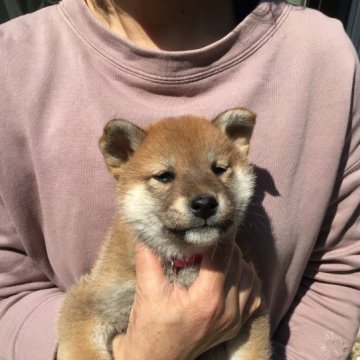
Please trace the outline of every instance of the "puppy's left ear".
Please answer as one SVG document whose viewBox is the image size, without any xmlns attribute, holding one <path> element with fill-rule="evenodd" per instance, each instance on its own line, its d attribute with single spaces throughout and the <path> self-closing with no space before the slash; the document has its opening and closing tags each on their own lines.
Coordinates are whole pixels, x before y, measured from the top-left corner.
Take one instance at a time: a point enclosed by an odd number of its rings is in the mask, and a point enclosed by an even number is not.
<svg viewBox="0 0 360 360">
<path fill-rule="evenodd" d="M 231 139 L 236 147 L 240 150 L 240 152 L 247 156 L 249 151 L 249 144 L 253 131 L 256 119 L 256 114 L 251 111 L 244 108 L 236 108 L 224 112 L 218 115 L 212 122 L 217 128 Z"/>
</svg>

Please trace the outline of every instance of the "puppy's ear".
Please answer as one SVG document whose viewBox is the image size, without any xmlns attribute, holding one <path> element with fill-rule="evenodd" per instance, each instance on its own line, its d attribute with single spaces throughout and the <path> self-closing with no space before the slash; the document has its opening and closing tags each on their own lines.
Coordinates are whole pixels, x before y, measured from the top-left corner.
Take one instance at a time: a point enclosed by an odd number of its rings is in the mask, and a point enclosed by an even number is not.
<svg viewBox="0 0 360 360">
<path fill-rule="evenodd" d="M 247 157 L 249 150 L 249 144 L 252 134 L 256 119 L 256 114 L 251 111 L 244 108 L 237 108 L 230 110 L 226 111 L 220 114 L 212 121 L 215 126 L 222 132 L 230 138 L 238 149 Z"/>
<path fill-rule="evenodd" d="M 122 166 L 128 161 L 139 145 L 146 136 L 146 132 L 142 129 L 131 123 L 125 120 L 120 120 L 116 119 L 109 122 L 105 127 L 102 136 L 99 141 L 100 148 L 108 167 L 113 176 L 117 179 L 120 174 Z"/>
</svg>

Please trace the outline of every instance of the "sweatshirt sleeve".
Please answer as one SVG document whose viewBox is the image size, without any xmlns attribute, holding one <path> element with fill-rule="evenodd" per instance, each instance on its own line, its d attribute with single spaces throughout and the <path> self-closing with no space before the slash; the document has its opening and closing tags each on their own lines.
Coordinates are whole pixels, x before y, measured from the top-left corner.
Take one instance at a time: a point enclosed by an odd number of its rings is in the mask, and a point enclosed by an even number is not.
<svg viewBox="0 0 360 360">
<path fill-rule="evenodd" d="M 54 358 L 56 346 L 56 337 L 55 326 L 57 310 L 61 304 L 64 294 L 49 281 L 26 253 L 22 245 L 19 237 L 0 197 L 0 360 L 50 360 Z"/>
<path fill-rule="evenodd" d="M 274 359 L 278 360 L 282 359 L 297 360 L 304 359 L 347 360 L 360 322 L 360 169 L 360 84 L 359 65 L 357 59 L 357 66 L 355 71 L 353 87 L 352 112 L 350 116 L 347 136 L 345 140 L 342 158 L 339 168 L 339 173 L 332 197 L 315 246 L 311 254 L 296 295 L 290 309 L 278 328 L 274 337 Z"/>
</svg>

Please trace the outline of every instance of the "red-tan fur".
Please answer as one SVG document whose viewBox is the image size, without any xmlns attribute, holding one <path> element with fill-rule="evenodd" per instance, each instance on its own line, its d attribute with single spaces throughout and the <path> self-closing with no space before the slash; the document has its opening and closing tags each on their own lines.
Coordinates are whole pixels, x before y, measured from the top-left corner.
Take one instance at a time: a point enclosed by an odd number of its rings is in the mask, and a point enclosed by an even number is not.
<svg viewBox="0 0 360 360">
<path fill-rule="evenodd" d="M 103 360 L 112 359 L 109 351 L 112 337 L 118 333 L 125 332 L 135 287 L 135 272 L 133 252 L 134 241 L 143 241 L 157 252 L 165 265 L 173 259 L 211 251 L 215 246 L 227 246 L 228 235 L 241 222 L 253 189 L 253 177 L 247 158 L 249 143 L 256 115 L 244 109 L 234 109 L 221 114 L 212 122 L 205 119 L 189 116 L 162 120 L 151 125 L 145 131 L 125 122 L 113 121 L 108 124 L 100 141 L 100 146 L 109 170 L 118 182 L 119 213 L 105 240 L 101 253 L 91 273 L 82 277 L 78 283 L 68 294 L 60 314 L 58 327 L 59 339 L 58 360 Z M 239 335 L 232 341 L 218 346 L 202 355 L 198 360 L 232 359 L 254 360 L 269 359 L 270 353 L 268 320 L 264 310 L 259 310 L 244 326 Z M 212 194 L 220 201 L 217 213 L 205 221 L 208 225 L 212 220 L 216 229 L 197 233 L 200 220 L 188 210 L 188 202 L 200 194 Z M 198 273 L 198 265 L 175 274 L 167 264 L 167 273 L 172 281 L 177 281 L 189 287 Z M 174 172 L 175 176 L 170 182 L 163 183 L 155 176 L 167 171 Z M 214 175 L 214 164 L 229 166 L 222 175 Z M 181 233 L 168 230 L 186 229 Z M 219 224 L 224 225 L 221 231 L 216 228 Z"/>
</svg>

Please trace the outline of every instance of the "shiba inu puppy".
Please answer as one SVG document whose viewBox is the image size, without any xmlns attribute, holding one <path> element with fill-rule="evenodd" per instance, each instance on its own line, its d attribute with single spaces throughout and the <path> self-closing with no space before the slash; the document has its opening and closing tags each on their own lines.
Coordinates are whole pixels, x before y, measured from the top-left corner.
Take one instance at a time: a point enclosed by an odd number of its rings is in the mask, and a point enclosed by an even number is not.
<svg viewBox="0 0 360 360">
<path fill-rule="evenodd" d="M 190 116 L 164 119 L 152 124 L 144 130 L 129 122 L 122 120 L 114 120 L 108 123 L 100 140 L 100 147 L 108 168 L 118 183 L 119 212 L 105 242 L 98 260 L 90 274 L 83 276 L 75 287 L 68 293 L 59 317 L 59 337 L 58 360 L 104 360 L 111 359 L 110 351 L 112 339 L 117 334 L 126 332 L 130 310 L 134 299 L 135 289 L 135 272 L 133 249 L 135 241 L 142 241 L 158 254 L 170 279 L 189 287 L 198 274 L 201 255 L 217 247 L 227 246 L 226 242 L 233 241 L 233 236 L 229 236 L 243 220 L 246 209 L 253 192 L 254 177 L 247 159 L 249 144 L 255 122 L 255 114 L 242 108 L 227 111 L 219 115 L 211 122 L 206 119 Z M 200 359 L 236 359 L 249 360 L 270 359 L 269 330 L 266 314 L 259 312 L 245 323 L 240 333 L 234 340 L 219 345 L 202 355 Z"/>
</svg>

